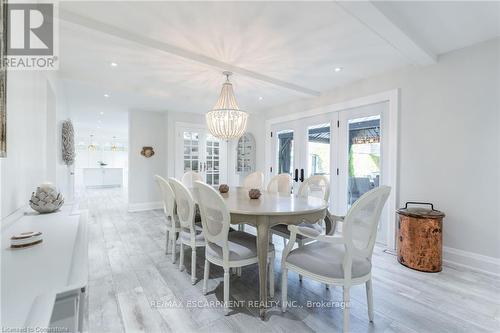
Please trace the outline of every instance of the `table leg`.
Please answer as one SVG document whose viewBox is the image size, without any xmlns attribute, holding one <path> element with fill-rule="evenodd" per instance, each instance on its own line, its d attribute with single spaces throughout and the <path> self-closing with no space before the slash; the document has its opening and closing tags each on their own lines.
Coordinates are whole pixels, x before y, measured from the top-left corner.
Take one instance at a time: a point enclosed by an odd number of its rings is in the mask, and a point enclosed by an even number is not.
<svg viewBox="0 0 500 333">
<path fill-rule="evenodd" d="M 266 216 L 258 216 L 256 221 L 257 235 L 258 269 L 259 267 L 259 295 L 260 313 L 261 319 L 264 319 L 266 313 L 267 301 L 267 257 L 269 237 L 269 218 Z"/>
<path fill-rule="evenodd" d="M 335 231 L 334 229 L 333 231 L 334 225 L 334 224 L 332 220 L 330 218 L 328 214 L 327 214 L 324 219 L 325 222 L 326 234 L 329 235 Z"/>
</svg>

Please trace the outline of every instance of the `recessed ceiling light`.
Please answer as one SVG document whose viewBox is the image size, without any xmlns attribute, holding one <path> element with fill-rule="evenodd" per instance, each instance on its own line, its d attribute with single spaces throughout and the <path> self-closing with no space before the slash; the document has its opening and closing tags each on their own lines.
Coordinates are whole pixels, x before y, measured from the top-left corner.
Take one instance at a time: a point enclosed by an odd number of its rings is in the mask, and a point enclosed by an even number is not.
<svg viewBox="0 0 500 333">
<path fill-rule="evenodd" d="M 261 96 L 258 97 L 259 100 L 263 100 L 263 97 Z"/>
<path fill-rule="evenodd" d="M 104 94 L 104 97 L 107 98 L 109 97 L 109 94 Z"/>
<path fill-rule="evenodd" d="M 103 115 L 105 113 L 101 111 L 100 114 L 101 115 Z"/>
<path fill-rule="evenodd" d="M 118 65 L 117 63 L 113 62 L 112 63 L 111 61 L 110 66 L 115 67 L 119 66 Z"/>
<path fill-rule="evenodd" d="M 335 67 L 334 70 L 335 72 L 339 72 L 344 68 L 340 67 Z"/>
</svg>

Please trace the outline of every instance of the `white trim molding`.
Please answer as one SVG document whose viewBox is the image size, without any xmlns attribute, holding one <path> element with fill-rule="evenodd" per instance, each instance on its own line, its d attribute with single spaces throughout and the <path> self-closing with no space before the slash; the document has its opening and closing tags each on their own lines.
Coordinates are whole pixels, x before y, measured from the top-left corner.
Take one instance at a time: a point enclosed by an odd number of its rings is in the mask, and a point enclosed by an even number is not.
<svg viewBox="0 0 500 333">
<path fill-rule="evenodd" d="M 163 208 L 163 205 L 160 200 L 156 202 L 149 202 L 133 203 L 129 203 L 128 206 L 128 212 L 136 212 L 152 210 L 161 209 Z"/>
<path fill-rule="evenodd" d="M 443 263 L 445 266 L 454 267 L 465 268 L 500 277 L 500 259 L 475 253 L 444 246 L 443 249 Z"/>
</svg>

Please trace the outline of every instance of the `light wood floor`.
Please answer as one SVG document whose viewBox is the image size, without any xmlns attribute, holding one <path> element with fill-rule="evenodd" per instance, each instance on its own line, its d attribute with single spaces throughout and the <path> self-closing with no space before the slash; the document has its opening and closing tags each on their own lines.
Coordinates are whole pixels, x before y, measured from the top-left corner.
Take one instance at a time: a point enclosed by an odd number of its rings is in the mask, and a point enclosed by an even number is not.
<svg viewBox="0 0 500 333">
<path fill-rule="evenodd" d="M 90 270 L 88 294 L 88 315 L 87 328 L 89 332 L 246 332 L 340 332 L 342 327 L 342 310 L 338 308 L 307 308 L 308 301 L 342 301 L 341 288 L 326 290 L 323 285 L 306 279 L 300 284 L 297 275 L 289 273 L 289 300 L 298 302 L 283 315 L 277 307 L 270 309 L 266 321 L 259 320 L 257 309 L 250 306 L 237 308 L 227 317 L 221 307 L 198 306 L 222 300 L 222 270 L 212 264 L 209 287 L 210 293 L 206 296 L 202 295 L 203 249 L 198 249 L 197 274 L 199 282 L 192 286 L 190 280 L 190 249 L 186 249 L 185 258 L 186 271 L 181 272 L 164 253 L 165 233 L 164 218 L 161 210 L 132 213 L 127 212 L 125 199 L 119 190 L 89 190 L 81 197 L 80 208 L 89 210 L 89 254 Z M 500 332 L 500 283 L 496 277 L 457 268 L 445 267 L 442 272 L 433 274 L 414 271 L 399 265 L 393 256 L 376 247 L 373 258 L 373 279 L 375 320 L 373 324 L 368 322 L 364 285 L 351 288 L 351 331 L 359 332 Z M 230 288 L 232 300 L 258 300 L 258 278 L 256 265 L 243 268 L 243 277 L 232 276 Z M 276 237 L 277 257 L 275 262 L 276 300 L 281 300 L 280 287 L 281 274 L 280 267 L 282 241 Z"/>
</svg>

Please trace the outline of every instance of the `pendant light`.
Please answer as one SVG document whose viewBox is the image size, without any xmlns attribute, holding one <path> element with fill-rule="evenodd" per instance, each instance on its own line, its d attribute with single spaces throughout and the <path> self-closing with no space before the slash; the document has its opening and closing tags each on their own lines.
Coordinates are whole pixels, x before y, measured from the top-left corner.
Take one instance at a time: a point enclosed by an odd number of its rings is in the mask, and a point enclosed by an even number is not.
<svg viewBox="0 0 500 333">
<path fill-rule="evenodd" d="M 115 152 L 119 149 L 118 148 L 116 144 L 116 136 L 113 136 L 112 139 L 113 139 L 111 147 L 111 151 Z"/>
<path fill-rule="evenodd" d="M 97 145 L 93 143 L 93 136 L 95 136 L 91 134 L 90 137 L 90 144 L 88 146 L 88 150 L 91 151 L 95 151 L 97 146 L 95 146 Z"/>
<path fill-rule="evenodd" d="M 241 137 L 246 130 L 248 115 L 246 112 L 239 110 L 234 94 L 232 85 L 229 79 L 231 72 L 226 71 L 222 74 L 226 76 L 226 81 L 223 85 L 220 95 L 215 105 L 212 110 L 206 113 L 206 121 L 208 129 L 213 136 L 217 138 L 226 140 Z"/>
</svg>

